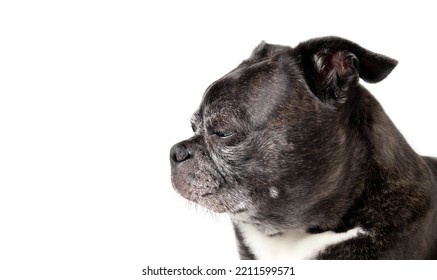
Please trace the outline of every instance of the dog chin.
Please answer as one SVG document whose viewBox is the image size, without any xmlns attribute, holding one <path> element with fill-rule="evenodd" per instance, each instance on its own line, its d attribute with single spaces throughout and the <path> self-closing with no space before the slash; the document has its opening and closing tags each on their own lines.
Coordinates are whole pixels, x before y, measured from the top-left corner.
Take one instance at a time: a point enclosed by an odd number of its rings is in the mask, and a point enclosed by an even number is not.
<svg viewBox="0 0 437 280">
<path fill-rule="evenodd" d="M 211 179 L 207 180 L 198 180 L 201 178 L 194 178 L 189 174 L 174 170 L 171 175 L 173 187 L 182 197 L 203 207 L 210 211 L 217 213 L 225 213 L 232 214 L 245 212 L 250 204 L 248 201 L 247 196 L 243 195 L 239 192 L 232 191 L 216 184 L 212 184 Z"/>
<path fill-rule="evenodd" d="M 195 190 L 191 187 L 183 180 L 178 180 L 179 177 L 173 177 L 172 183 L 173 187 L 181 196 L 190 201 L 202 206 L 208 210 L 217 213 L 223 213 L 228 212 L 226 207 L 217 196 L 218 195 L 211 192 L 200 193 Z"/>
<path fill-rule="evenodd" d="M 193 199 L 186 198 L 202 206 L 210 211 L 217 213 L 225 213 L 231 215 L 237 215 L 241 216 L 249 212 L 247 205 L 248 204 L 244 202 L 240 202 L 236 203 L 232 198 L 227 198 L 219 193 L 215 194 L 211 193 L 207 193 L 202 195 L 198 195 Z"/>
</svg>

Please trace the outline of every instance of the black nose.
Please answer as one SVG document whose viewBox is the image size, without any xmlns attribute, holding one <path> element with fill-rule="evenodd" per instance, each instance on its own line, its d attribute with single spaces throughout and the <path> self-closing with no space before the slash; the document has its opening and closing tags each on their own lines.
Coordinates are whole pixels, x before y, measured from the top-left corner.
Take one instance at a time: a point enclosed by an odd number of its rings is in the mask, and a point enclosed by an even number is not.
<svg viewBox="0 0 437 280">
<path fill-rule="evenodd" d="M 190 154 L 188 150 L 182 143 L 178 143 L 171 148 L 170 153 L 170 158 L 172 163 L 179 163 L 184 161 L 190 158 Z"/>
</svg>

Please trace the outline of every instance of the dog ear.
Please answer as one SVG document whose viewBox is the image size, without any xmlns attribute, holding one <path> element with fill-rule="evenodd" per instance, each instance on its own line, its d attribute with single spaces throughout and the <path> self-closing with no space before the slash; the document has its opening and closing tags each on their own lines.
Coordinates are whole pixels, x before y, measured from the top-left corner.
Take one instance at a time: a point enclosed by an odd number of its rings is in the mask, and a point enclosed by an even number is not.
<svg viewBox="0 0 437 280">
<path fill-rule="evenodd" d="M 248 61 L 256 61 L 264 59 L 273 57 L 276 55 L 288 50 L 291 50 L 291 48 L 287 46 L 269 44 L 264 41 L 262 41 L 252 52 L 252 53 Z"/>
<path fill-rule="evenodd" d="M 384 79 L 394 68 L 397 64 L 397 61 L 386 56 L 372 52 L 348 40 L 337 37 L 325 37 L 307 41 L 299 44 L 294 50 L 298 53 L 301 59 L 302 66 L 305 77 L 312 90 L 323 100 L 330 99 L 338 100 L 344 97 L 350 87 L 358 83 L 360 77 L 368 83 L 375 83 Z"/>
</svg>

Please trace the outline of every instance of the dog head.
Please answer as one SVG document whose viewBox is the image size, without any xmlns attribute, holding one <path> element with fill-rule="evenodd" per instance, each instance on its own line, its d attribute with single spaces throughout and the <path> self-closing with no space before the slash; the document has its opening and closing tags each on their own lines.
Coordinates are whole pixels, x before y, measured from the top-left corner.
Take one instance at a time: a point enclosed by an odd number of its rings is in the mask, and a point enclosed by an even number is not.
<svg viewBox="0 0 437 280">
<path fill-rule="evenodd" d="M 368 93 L 359 83 L 359 78 L 372 83 L 382 81 L 397 64 L 395 60 L 369 51 L 352 42 L 336 37 L 326 37 L 303 42 L 294 48 L 268 44 L 263 42 L 255 49 L 250 57 L 229 73 L 209 86 L 204 95 L 200 106 L 191 119 L 194 136 L 173 146 L 170 153 L 172 184 L 182 196 L 215 212 L 228 212 L 234 219 L 253 224 L 266 233 L 273 234 L 287 228 L 312 227 L 335 223 L 360 190 L 359 186 L 348 185 L 351 176 L 360 176 L 360 166 L 356 163 L 365 161 L 365 142 L 362 136 L 371 119 L 367 113 L 373 102 Z"/>
</svg>

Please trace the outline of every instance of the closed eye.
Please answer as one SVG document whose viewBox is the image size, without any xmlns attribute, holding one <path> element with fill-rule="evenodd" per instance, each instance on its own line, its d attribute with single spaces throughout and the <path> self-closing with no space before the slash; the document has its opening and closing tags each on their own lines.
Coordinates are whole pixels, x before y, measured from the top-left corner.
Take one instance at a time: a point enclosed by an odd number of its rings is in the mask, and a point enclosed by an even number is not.
<svg viewBox="0 0 437 280">
<path fill-rule="evenodd" d="M 221 138 L 228 138 L 232 136 L 237 132 L 234 131 L 217 131 L 213 134 Z"/>
</svg>

